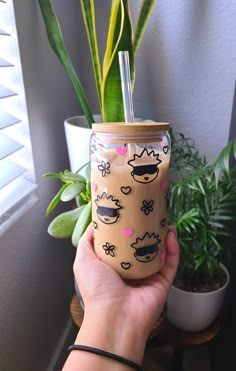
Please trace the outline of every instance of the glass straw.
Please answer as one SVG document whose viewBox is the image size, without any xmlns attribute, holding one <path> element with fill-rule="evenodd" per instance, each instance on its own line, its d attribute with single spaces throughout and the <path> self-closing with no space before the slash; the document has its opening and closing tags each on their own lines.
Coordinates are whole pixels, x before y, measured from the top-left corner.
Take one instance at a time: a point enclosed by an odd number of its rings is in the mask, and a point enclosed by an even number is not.
<svg viewBox="0 0 236 371">
<path fill-rule="evenodd" d="M 125 120 L 126 123 L 133 123 L 134 121 L 134 113 L 133 109 L 132 90 L 131 85 L 130 70 L 129 55 L 128 51 L 120 51 L 118 52 L 119 62 L 120 72 L 123 101 L 124 112 Z"/>
</svg>

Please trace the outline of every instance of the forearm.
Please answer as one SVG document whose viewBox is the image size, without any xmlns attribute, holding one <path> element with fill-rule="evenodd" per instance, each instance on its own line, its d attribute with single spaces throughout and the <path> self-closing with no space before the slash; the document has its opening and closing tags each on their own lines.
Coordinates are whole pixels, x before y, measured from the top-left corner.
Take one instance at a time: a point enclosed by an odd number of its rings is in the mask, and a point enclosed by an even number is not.
<svg viewBox="0 0 236 371">
<path fill-rule="evenodd" d="M 123 357 L 141 365 L 145 349 L 146 337 L 135 323 L 129 323 L 129 321 L 124 314 L 111 312 L 101 313 L 92 312 L 86 313 L 80 330 L 75 341 L 75 344 L 85 345 L 104 350 Z M 115 360 L 110 359 L 102 356 L 82 351 L 72 351 L 69 356 L 65 365 L 63 371 L 81 371 L 99 370 L 108 371 L 129 371 L 133 370 L 132 368 Z"/>
</svg>

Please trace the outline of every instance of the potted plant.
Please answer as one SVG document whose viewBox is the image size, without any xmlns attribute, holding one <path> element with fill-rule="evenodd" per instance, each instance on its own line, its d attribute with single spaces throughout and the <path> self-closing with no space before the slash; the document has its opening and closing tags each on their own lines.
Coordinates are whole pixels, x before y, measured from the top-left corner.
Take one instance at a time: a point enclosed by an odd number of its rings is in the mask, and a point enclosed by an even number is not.
<svg viewBox="0 0 236 371">
<path fill-rule="evenodd" d="M 149 19 L 155 4 L 157 0 L 143 0 L 141 6 L 134 34 L 133 29 L 128 0 L 113 0 L 111 4 L 110 17 L 106 48 L 103 60 L 103 65 L 101 70 L 96 28 L 95 9 L 94 0 L 82 0 L 80 1 L 84 24 L 86 30 L 90 51 L 97 94 L 100 111 L 99 115 L 94 116 L 91 111 L 87 97 L 67 51 L 65 45 L 59 22 L 53 10 L 50 0 L 39 0 L 39 3 L 45 26 L 49 42 L 56 55 L 64 67 L 70 79 L 83 112 L 84 116 L 77 116 L 65 120 L 65 130 L 71 169 L 74 172 L 86 162 L 88 161 L 88 144 L 91 133 L 90 129 L 93 122 L 124 122 L 123 106 L 119 67 L 118 54 L 119 50 L 126 50 L 129 52 L 130 68 L 132 87 L 134 87 L 135 75 L 135 67 L 134 60 L 140 45 Z M 78 148 L 80 148 L 80 154 L 78 157 Z"/>
<path fill-rule="evenodd" d="M 236 191 L 235 166 L 230 166 L 230 157 L 233 153 L 236 159 L 236 137 L 220 152 L 215 162 L 207 162 L 199 154 L 193 143 L 181 135 L 172 138 L 172 170 L 174 174 L 172 178 L 171 191 L 169 197 L 169 213 L 170 223 L 176 225 L 180 247 L 180 261 L 176 277 L 168 299 L 168 319 L 178 328 L 189 331 L 199 331 L 208 327 L 215 319 L 219 313 L 229 279 L 229 272 L 222 263 L 230 253 L 230 246 L 233 236 L 230 230 L 230 220 L 235 219 Z"/>
<path fill-rule="evenodd" d="M 59 22 L 53 10 L 50 0 L 39 0 L 40 7 L 50 45 L 64 67 L 70 79 L 83 112 L 85 116 L 68 118 L 65 123 L 67 145 L 70 158 L 71 171 L 66 170 L 58 174 L 52 173 L 44 175 L 48 178 L 55 178 L 61 180 L 63 184 L 59 191 L 50 204 L 45 215 L 49 215 L 60 201 L 69 201 L 76 200 L 73 209 L 58 216 L 49 224 L 48 231 L 52 236 L 59 238 L 72 238 L 72 244 L 76 247 L 81 236 L 91 220 L 90 168 L 88 164 L 89 158 L 89 141 L 91 133 L 91 126 L 93 122 L 110 122 L 119 121 L 124 122 L 123 105 L 119 66 L 118 55 L 119 50 L 127 50 L 129 54 L 131 80 L 133 89 L 135 78 L 135 67 L 134 60 L 140 45 L 149 19 L 155 4 L 157 0 L 143 0 L 141 6 L 134 34 L 128 0 L 113 0 L 111 4 L 110 17 L 106 48 L 103 61 L 103 68 L 101 73 L 99 53 L 97 39 L 94 0 L 80 0 L 81 10 L 89 44 L 98 100 L 100 111 L 99 115 L 93 115 L 83 88 L 73 66 L 65 46 Z M 75 153 L 70 145 L 70 137 L 75 145 Z M 77 133 L 79 126 L 82 126 L 81 132 Z M 80 148 L 80 152 L 78 156 L 78 148 Z"/>
</svg>

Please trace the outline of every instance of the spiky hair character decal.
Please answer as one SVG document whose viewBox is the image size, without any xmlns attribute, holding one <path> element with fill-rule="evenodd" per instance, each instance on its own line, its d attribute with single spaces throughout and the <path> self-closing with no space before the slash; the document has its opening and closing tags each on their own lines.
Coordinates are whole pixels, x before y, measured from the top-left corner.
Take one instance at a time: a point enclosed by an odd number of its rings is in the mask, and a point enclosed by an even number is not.
<svg viewBox="0 0 236 371">
<path fill-rule="evenodd" d="M 128 161 L 128 165 L 130 165 L 133 169 L 131 173 L 132 176 L 134 180 L 140 183 L 149 183 L 156 179 L 158 175 L 159 171 L 158 166 L 161 162 L 159 158 L 159 154 L 156 154 L 153 149 L 149 152 L 145 147 L 141 153 L 142 154 L 134 154 L 133 158 L 132 159 Z"/>
<path fill-rule="evenodd" d="M 152 261 L 157 255 L 159 250 L 158 246 L 161 241 L 158 234 L 157 235 L 154 233 L 150 234 L 146 232 L 143 237 L 139 238 L 136 239 L 136 242 L 131 244 L 131 245 L 135 250 L 134 256 L 139 262 L 143 262 L 144 263 Z"/>
<path fill-rule="evenodd" d="M 113 198 L 113 196 L 111 195 L 106 194 L 106 192 L 103 192 L 101 196 L 98 195 L 95 201 L 95 203 L 97 206 L 97 210 L 96 210 L 98 217 L 103 223 L 108 224 L 112 224 L 116 222 L 119 218 L 119 210 L 123 207 L 119 205 L 119 200 Z"/>
</svg>

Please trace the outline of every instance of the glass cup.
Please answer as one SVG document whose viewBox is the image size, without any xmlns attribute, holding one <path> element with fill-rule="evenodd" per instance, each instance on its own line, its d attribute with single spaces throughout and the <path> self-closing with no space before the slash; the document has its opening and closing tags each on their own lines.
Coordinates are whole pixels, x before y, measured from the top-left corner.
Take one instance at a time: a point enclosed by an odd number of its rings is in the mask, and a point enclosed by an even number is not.
<svg viewBox="0 0 236 371">
<path fill-rule="evenodd" d="M 168 133 L 169 123 L 143 122 L 136 122 L 131 124 L 119 123 L 93 124 L 93 132 L 90 143 L 92 214 L 94 242 L 94 249 L 98 258 L 110 265 L 125 279 L 138 279 L 148 277 L 160 270 L 165 261 L 166 253 L 167 214 L 168 179 L 170 158 L 170 138 Z"/>
</svg>

